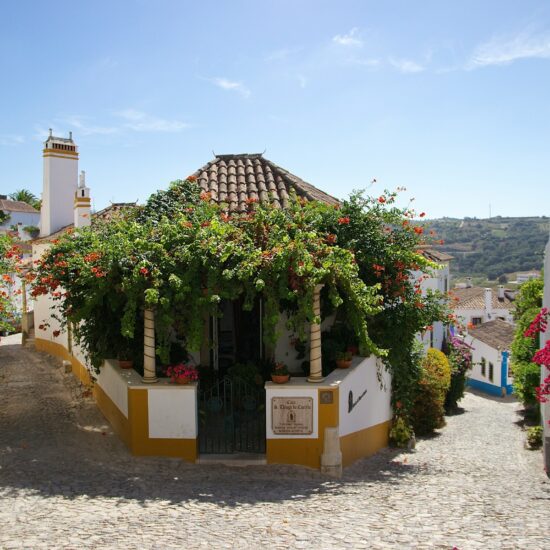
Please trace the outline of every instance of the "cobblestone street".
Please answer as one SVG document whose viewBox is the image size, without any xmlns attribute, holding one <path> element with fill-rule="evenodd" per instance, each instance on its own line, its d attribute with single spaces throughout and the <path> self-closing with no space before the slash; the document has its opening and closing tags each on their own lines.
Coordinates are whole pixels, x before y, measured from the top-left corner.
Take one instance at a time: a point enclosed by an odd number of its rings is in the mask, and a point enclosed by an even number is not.
<svg viewBox="0 0 550 550">
<path fill-rule="evenodd" d="M 523 450 L 524 435 L 518 425 L 517 405 L 514 401 L 486 398 L 469 392 L 463 401 L 464 413 L 448 418 L 448 425 L 433 438 L 419 441 L 415 453 L 387 450 L 346 469 L 342 480 L 331 480 L 305 468 L 281 466 L 230 467 L 215 465 L 190 465 L 174 459 L 132 457 L 113 433 L 82 387 L 52 358 L 20 347 L 12 337 L 3 340 L 0 349 L 0 548 L 269 548 L 426 548 L 541 549 L 550 547 L 550 483 L 542 471 L 542 453 Z"/>
</svg>

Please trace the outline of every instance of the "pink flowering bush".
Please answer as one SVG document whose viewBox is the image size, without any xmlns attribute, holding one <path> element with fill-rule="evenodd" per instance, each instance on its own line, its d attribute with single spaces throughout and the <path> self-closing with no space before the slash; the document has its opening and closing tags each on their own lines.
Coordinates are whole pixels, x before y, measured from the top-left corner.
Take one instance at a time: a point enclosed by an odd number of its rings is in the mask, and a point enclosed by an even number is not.
<svg viewBox="0 0 550 550">
<path fill-rule="evenodd" d="M 171 378 L 172 382 L 176 383 L 178 379 L 186 379 L 189 381 L 197 381 L 199 376 L 197 368 L 192 365 L 182 363 L 170 366 L 166 370 L 167 376 Z"/>
</svg>

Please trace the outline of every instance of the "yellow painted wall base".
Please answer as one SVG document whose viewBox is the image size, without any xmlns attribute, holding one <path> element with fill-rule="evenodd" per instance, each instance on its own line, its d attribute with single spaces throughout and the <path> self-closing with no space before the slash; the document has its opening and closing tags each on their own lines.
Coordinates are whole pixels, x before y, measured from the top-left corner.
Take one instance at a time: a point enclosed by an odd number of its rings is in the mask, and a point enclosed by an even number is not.
<svg viewBox="0 0 550 550">
<path fill-rule="evenodd" d="M 132 454 L 142 456 L 165 456 L 179 458 L 191 462 L 195 462 L 198 456 L 198 450 L 197 439 L 181 439 L 149 438 L 148 413 L 148 400 L 147 389 L 138 389 L 128 390 L 128 419 L 122 413 L 100 386 L 93 384 L 93 394 L 99 409 L 128 448 Z M 36 349 L 71 362 L 73 375 L 84 384 L 88 386 L 92 386 L 92 380 L 86 367 L 70 354 L 66 348 L 60 344 L 42 339 L 36 339 Z"/>
<path fill-rule="evenodd" d="M 320 439 L 268 439 L 266 442 L 266 459 L 268 464 L 291 464 L 307 466 L 313 468 L 320 469 L 320 458 L 323 451 L 323 444 Z"/>
<path fill-rule="evenodd" d="M 43 339 L 37 338 L 35 340 L 35 347 L 37 351 L 42 351 L 64 360 L 70 361 L 72 366 L 72 371 L 76 378 L 83 384 L 87 386 L 92 386 L 92 381 L 89 372 L 84 365 L 78 361 L 78 359 L 71 355 L 67 349 L 63 345 Z"/>
<path fill-rule="evenodd" d="M 388 446 L 389 440 L 389 433 L 391 425 L 391 421 L 387 421 L 354 433 L 341 437 L 340 442 L 343 466 L 347 466 L 359 459 L 370 456 L 383 448 Z"/>
</svg>

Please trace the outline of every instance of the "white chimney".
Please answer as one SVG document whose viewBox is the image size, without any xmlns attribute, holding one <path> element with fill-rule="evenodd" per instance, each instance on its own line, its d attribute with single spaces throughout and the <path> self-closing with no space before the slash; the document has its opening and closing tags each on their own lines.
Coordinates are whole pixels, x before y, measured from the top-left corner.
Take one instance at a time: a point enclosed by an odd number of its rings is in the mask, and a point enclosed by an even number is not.
<svg viewBox="0 0 550 550">
<path fill-rule="evenodd" d="M 43 155 L 43 184 L 40 227 L 40 236 L 47 236 L 72 223 L 73 219 L 73 201 L 77 187 L 78 171 L 78 156 L 77 147 L 72 138 L 61 138 L 53 136 L 51 130 L 49 136 L 44 144 Z"/>
<path fill-rule="evenodd" d="M 490 288 L 485 288 L 484 290 L 485 306 L 485 317 L 484 322 L 488 321 L 492 319 L 492 308 L 493 310 L 492 303 L 492 289 Z"/>
<path fill-rule="evenodd" d="M 498 288 L 498 299 L 502 301 L 505 297 L 505 290 L 503 285 L 499 285 Z"/>
<path fill-rule="evenodd" d="M 79 228 L 89 226 L 91 223 L 91 208 L 90 189 L 86 187 L 85 178 L 85 171 L 81 171 L 78 188 L 75 193 L 74 202 L 74 224 L 75 228 Z"/>
<path fill-rule="evenodd" d="M 473 286 L 472 281 L 472 277 L 466 277 L 466 287 L 464 288 L 471 288 Z"/>
</svg>

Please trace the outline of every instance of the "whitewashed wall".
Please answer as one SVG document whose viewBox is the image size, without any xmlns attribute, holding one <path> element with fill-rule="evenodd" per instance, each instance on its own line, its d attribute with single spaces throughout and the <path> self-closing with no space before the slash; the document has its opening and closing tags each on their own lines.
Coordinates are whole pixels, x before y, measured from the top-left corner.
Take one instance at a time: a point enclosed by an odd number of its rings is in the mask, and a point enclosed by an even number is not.
<svg viewBox="0 0 550 550">
<path fill-rule="evenodd" d="M 372 356 L 368 358 L 354 358 L 354 363 L 340 384 L 339 408 L 340 428 L 339 433 L 341 437 L 382 423 L 391 420 L 393 415 L 391 407 L 391 376 L 377 359 Z M 349 394 L 351 390 L 353 401 L 357 403 L 349 413 Z M 365 390 L 367 391 L 361 399 L 357 401 Z M 380 382 L 378 378 L 378 371 L 381 375 Z"/>
<path fill-rule="evenodd" d="M 468 375 L 469 378 L 500 387 L 501 385 L 501 367 L 502 357 L 500 351 L 473 337 L 467 339 L 469 344 L 473 347 L 472 354 L 472 360 L 474 365 Z M 480 364 L 483 357 L 486 361 L 486 376 L 482 377 Z M 489 362 L 493 363 L 493 380 L 490 382 L 489 375 Z"/>
</svg>

